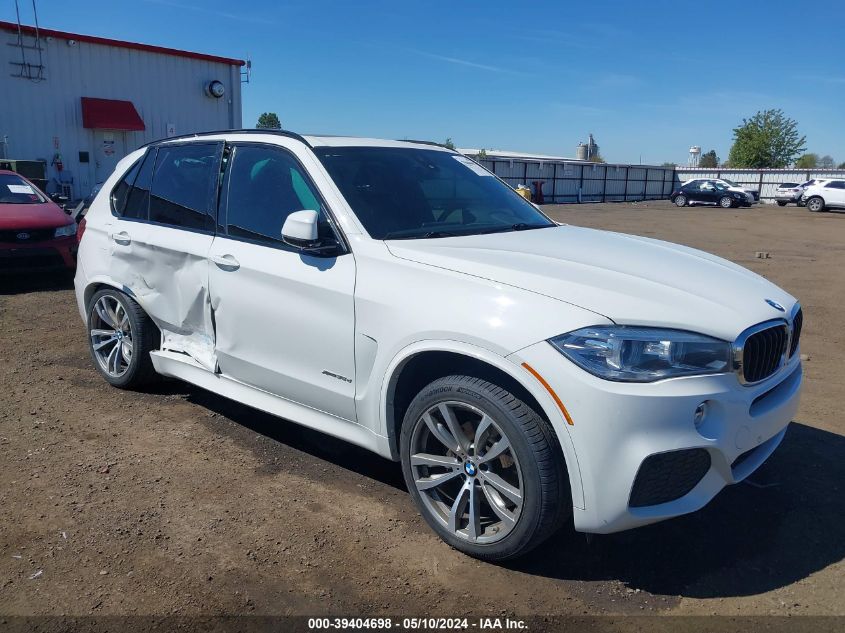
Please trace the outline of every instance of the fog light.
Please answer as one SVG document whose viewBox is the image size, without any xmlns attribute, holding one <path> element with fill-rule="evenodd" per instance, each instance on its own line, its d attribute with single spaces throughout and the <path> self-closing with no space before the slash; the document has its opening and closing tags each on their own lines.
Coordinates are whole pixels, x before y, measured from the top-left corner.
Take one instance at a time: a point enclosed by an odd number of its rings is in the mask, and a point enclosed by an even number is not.
<svg viewBox="0 0 845 633">
<path fill-rule="evenodd" d="M 694 423 L 696 429 L 699 430 L 706 419 L 708 410 L 708 406 L 706 402 L 701 402 L 697 407 L 694 413 L 693 419 Z"/>
</svg>

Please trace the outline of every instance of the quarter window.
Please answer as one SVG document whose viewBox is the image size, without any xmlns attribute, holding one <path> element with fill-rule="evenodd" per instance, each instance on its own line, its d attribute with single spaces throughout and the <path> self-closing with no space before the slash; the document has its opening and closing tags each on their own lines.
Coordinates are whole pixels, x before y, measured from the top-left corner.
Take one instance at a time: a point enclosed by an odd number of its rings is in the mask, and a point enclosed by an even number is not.
<svg viewBox="0 0 845 633">
<path fill-rule="evenodd" d="M 143 159 L 136 161 L 112 191 L 111 198 L 112 212 L 118 216 L 123 216 L 126 203 L 130 190 L 136 178 Z"/>
<path fill-rule="evenodd" d="M 124 218 L 145 220 L 148 218 L 150 185 L 156 157 L 156 150 L 150 150 L 143 159 L 134 182 L 129 189 L 126 198 L 125 206 L 122 214 Z"/>
<path fill-rule="evenodd" d="M 319 239 L 335 239 L 316 189 L 297 161 L 287 152 L 281 149 L 262 146 L 241 145 L 236 147 L 230 169 L 226 213 L 226 225 L 227 235 L 277 245 L 282 245 L 281 230 L 286 219 L 293 211 L 312 210 L 319 212 Z"/>
<path fill-rule="evenodd" d="M 183 228 L 213 231 L 215 223 L 210 213 L 210 203 L 216 174 L 219 168 L 217 144 L 188 144 L 184 145 L 163 145 L 158 149 L 150 194 L 149 217 L 151 221 Z"/>
</svg>

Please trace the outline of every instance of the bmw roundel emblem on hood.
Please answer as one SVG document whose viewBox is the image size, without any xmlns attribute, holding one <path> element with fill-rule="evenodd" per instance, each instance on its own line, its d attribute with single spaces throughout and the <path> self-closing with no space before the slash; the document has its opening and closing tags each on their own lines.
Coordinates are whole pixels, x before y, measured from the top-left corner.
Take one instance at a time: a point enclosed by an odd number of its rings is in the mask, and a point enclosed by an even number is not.
<svg viewBox="0 0 845 633">
<path fill-rule="evenodd" d="M 765 299 L 766 303 L 770 305 L 772 307 L 778 310 L 778 311 L 785 312 L 785 308 L 781 305 L 773 300 L 769 299 Z"/>
<path fill-rule="evenodd" d="M 16 235 L 17 240 L 27 240 L 30 238 L 30 234 L 27 232 L 21 232 Z"/>
</svg>

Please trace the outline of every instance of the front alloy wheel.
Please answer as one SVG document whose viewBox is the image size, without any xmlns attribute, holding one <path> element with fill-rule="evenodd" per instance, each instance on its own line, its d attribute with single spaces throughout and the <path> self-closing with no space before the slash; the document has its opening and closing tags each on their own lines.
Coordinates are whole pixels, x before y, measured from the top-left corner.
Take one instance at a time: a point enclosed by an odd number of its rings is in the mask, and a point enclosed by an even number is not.
<svg viewBox="0 0 845 633">
<path fill-rule="evenodd" d="M 410 461 L 415 485 L 423 502 L 435 518 L 451 533 L 461 539 L 480 544 L 499 541 L 508 535 L 519 519 L 523 503 L 522 471 L 507 436 L 491 417 L 471 405 L 455 401 L 446 401 L 431 407 L 423 413 L 415 426 L 411 442 L 412 451 Z"/>
<path fill-rule="evenodd" d="M 719 201 L 719 205 L 723 208 L 731 208 L 733 205 L 733 200 L 728 196 L 722 196 Z"/>
<path fill-rule="evenodd" d="M 422 389 L 411 401 L 404 415 L 399 445 L 403 473 L 409 492 L 429 526 L 446 542 L 460 551 L 485 560 L 504 560 L 521 555 L 543 542 L 571 515 L 572 505 L 566 468 L 560 445 L 549 422 L 528 404 L 505 389 L 483 379 L 465 375 L 453 375 L 437 379 Z"/>
</svg>

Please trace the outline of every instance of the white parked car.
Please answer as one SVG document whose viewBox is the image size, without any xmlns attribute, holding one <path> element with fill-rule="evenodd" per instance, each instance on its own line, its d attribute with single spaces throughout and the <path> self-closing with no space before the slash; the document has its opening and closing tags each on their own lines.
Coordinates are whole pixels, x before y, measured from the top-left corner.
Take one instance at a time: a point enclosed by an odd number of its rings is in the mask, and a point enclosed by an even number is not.
<svg viewBox="0 0 845 633">
<path fill-rule="evenodd" d="M 779 445 L 798 405 L 802 373 L 798 350 L 802 319 L 797 299 L 758 275 L 718 257 L 659 240 L 557 224 L 480 165 L 444 147 L 411 142 L 312 136 L 257 130 L 168 139 L 134 152 L 121 161 L 86 215 L 75 282 L 80 314 L 87 325 L 93 362 L 106 381 L 119 388 L 135 388 L 159 374 L 176 378 L 359 445 L 401 463 L 408 489 L 427 522 L 448 544 L 479 558 L 495 560 L 518 556 L 545 540 L 567 521 L 583 532 L 610 533 L 696 511 L 726 486 L 742 480 L 760 466 Z"/>
<path fill-rule="evenodd" d="M 758 189 L 742 186 L 735 182 L 734 181 L 722 178 L 714 178 L 704 179 L 701 178 L 697 179 L 691 179 L 682 183 L 681 187 L 696 183 L 701 184 L 707 182 L 711 182 L 720 184 L 732 191 L 741 192 L 747 194 L 750 204 L 755 204 L 759 202 L 760 197 L 760 193 Z"/>
<path fill-rule="evenodd" d="M 811 186 L 828 182 L 828 179 L 811 179 L 801 183 L 792 183 L 788 182 L 779 184 L 775 192 L 775 201 L 780 207 L 790 203 L 795 203 L 799 206 L 804 206 L 803 195 L 806 190 Z"/>
<path fill-rule="evenodd" d="M 845 180 L 825 180 L 818 184 L 814 184 L 805 189 L 802 196 L 802 201 L 808 210 L 815 212 L 822 211 L 828 208 L 845 208 Z"/>
</svg>

